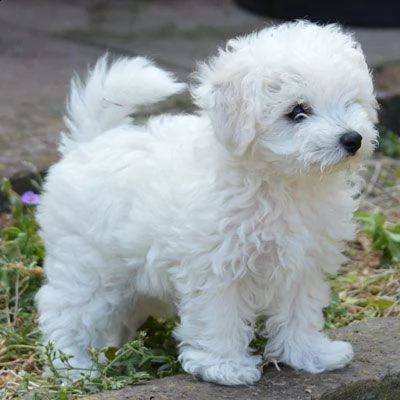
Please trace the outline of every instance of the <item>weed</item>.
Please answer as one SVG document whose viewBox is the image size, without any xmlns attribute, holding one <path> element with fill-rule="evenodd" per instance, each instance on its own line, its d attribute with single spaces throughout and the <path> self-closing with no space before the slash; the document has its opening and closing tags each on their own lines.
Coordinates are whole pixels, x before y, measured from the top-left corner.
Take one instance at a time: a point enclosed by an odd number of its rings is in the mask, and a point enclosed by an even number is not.
<svg viewBox="0 0 400 400">
<path fill-rule="evenodd" d="M 26 197 L 25 204 L 23 200 L 25 197 L 21 197 L 12 190 L 10 182 L 4 178 L 1 186 L 1 190 L 10 204 L 10 220 L 3 222 L 0 226 L 1 232 L 0 241 L 1 239 L 0 254 L 0 265 L 11 262 L 18 262 L 41 265 L 44 255 L 44 248 L 37 234 L 38 228 L 34 218 L 35 206 L 37 199 L 31 203 L 35 197 Z"/>
<path fill-rule="evenodd" d="M 382 212 L 374 214 L 372 214 L 365 212 L 356 212 L 355 215 L 356 219 L 363 225 L 367 234 L 371 239 L 373 248 L 381 252 L 381 265 L 384 267 L 388 265 L 392 262 L 396 262 L 400 261 L 400 224 L 390 224 L 385 221 L 385 217 Z"/>
</svg>

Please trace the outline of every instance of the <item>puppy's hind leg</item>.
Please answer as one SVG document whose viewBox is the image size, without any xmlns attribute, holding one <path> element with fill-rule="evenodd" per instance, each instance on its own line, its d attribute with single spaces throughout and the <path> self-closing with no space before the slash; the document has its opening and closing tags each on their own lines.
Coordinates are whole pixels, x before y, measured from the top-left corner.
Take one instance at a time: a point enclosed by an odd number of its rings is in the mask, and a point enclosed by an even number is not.
<svg viewBox="0 0 400 400">
<path fill-rule="evenodd" d="M 180 342 L 180 354 L 179 359 L 185 371 L 197 376 L 203 380 L 225 385 L 253 384 L 261 378 L 261 371 L 256 367 L 261 358 L 249 354 L 248 347 L 253 334 L 254 315 L 240 296 L 236 284 L 229 287 L 200 293 L 193 293 L 184 297 L 179 308 L 181 323 L 174 334 Z"/>
<path fill-rule="evenodd" d="M 84 375 L 96 375 L 88 353 L 90 347 L 101 348 L 107 345 L 107 334 L 116 329 L 119 322 L 117 310 L 121 301 L 117 288 L 104 287 L 102 278 L 95 269 L 79 265 L 80 261 L 73 257 L 62 259 L 48 255 L 45 262 L 45 267 L 47 271 L 47 283 L 39 291 L 36 298 L 39 312 L 39 324 L 42 331 L 44 343 L 53 343 L 55 351 L 53 365 L 62 380 L 72 380 L 80 378 Z M 67 363 L 63 362 L 63 357 L 59 351 L 70 357 Z"/>
</svg>

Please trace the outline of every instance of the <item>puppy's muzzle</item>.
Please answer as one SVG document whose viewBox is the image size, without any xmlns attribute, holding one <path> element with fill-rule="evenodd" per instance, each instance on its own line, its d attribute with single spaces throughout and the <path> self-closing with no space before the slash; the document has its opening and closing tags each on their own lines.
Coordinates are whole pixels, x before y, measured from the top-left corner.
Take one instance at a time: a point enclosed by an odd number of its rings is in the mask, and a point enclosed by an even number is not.
<svg viewBox="0 0 400 400">
<path fill-rule="evenodd" d="M 362 136 L 358 133 L 353 131 L 351 132 L 347 132 L 341 135 L 339 141 L 342 146 L 349 154 L 354 155 L 358 150 L 361 146 L 362 140 Z"/>
</svg>

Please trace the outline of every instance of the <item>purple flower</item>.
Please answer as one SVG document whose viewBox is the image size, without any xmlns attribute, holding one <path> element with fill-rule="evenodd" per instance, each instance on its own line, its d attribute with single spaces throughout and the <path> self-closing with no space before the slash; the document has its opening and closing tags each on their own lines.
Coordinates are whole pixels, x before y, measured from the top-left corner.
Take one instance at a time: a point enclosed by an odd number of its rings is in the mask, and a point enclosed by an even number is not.
<svg viewBox="0 0 400 400">
<path fill-rule="evenodd" d="M 21 196 L 21 200 L 23 204 L 28 205 L 38 205 L 40 202 L 40 196 L 31 191 L 26 191 L 28 192 L 24 192 Z"/>
</svg>

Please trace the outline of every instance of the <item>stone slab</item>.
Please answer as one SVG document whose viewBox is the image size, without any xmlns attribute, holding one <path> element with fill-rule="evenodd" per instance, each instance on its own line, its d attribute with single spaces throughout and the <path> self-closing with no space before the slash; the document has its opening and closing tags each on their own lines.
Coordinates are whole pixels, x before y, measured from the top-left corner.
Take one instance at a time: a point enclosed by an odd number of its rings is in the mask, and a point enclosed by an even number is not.
<svg viewBox="0 0 400 400">
<path fill-rule="evenodd" d="M 45 168 L 57 158 L 56 145 L 58 138 L 58 133 L 63 126 L 62 119 L 64 111 L 64 103 L 71 77 L 75 71 L 82 73 L 87 70 L 87 65 L 92 62 L 104 52 L 96 48 L 87 47 L 64 41 L 60 42 L 39 34 L 15 28 L 3 23 L 0 30 L 0 176 L 12 176 L 26 169 L 24 162 L 31 162 L 39 169 Z"/>
<path fill-rule="evenodd" d="M 215 400 L 220 399 L 243 400 L 383 400 L 400 400 L 400 318 L 388 318 L 353 324 L 336 331 L 330 332 L 330 336 L 336 339 L 348 340 L 354 345 L 355 357 L 349 366 L 341 370 L 314 375 L 297 371 L 284 367 L 279 372 L 272 366 L 266 367 L 261 381 L 257 385 L 249 387 L 227 387 L 201 382 L 188 375 L 182 375 L 153 381 L 143 385 L 128 387 L 122 390 L 106 392 L 95 395 L 85 397 L 81 400 Z"/>
</svg>

